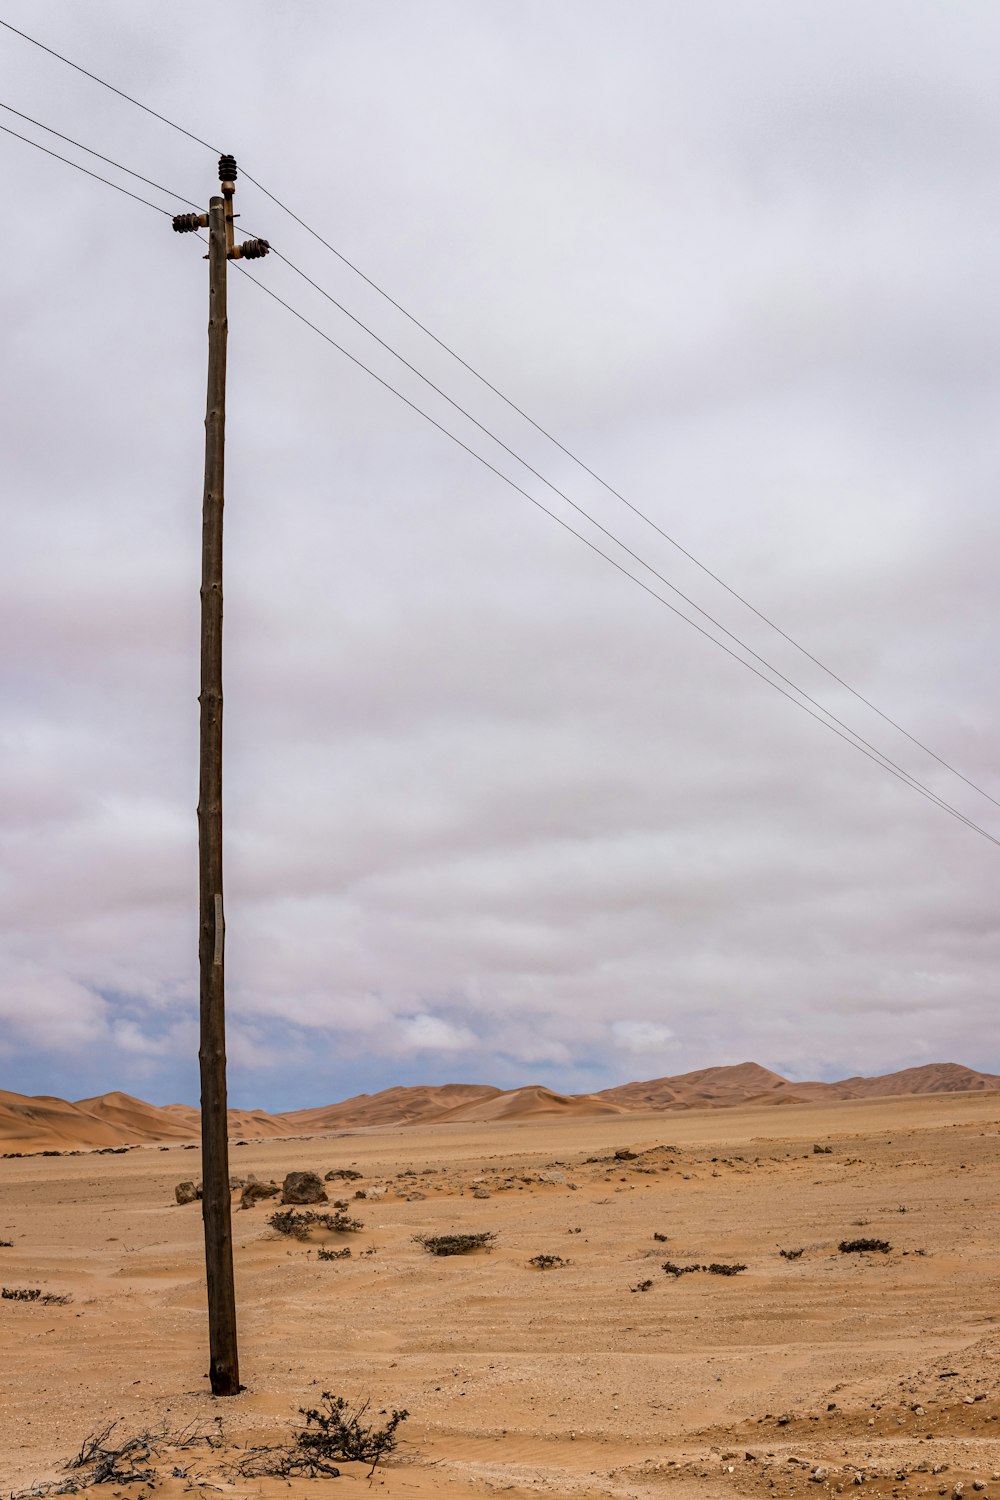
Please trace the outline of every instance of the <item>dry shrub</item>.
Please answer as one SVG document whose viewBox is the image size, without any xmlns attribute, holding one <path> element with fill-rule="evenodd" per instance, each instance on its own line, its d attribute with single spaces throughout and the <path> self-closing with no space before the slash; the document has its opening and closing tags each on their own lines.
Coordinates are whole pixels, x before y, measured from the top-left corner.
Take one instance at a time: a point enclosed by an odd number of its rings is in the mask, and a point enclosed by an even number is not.
<svg viewBox="0 0 1000 1500">
<path fill-rule="evenodd" d="M 160 1476 L 149 1464 L 152 1460 L 186 1451 L 203 1444 L 216 1449 L 222 1442 L 221 1428 L 217 1419 L 206 1426 L 195 1422 L 174 1434 L 164 1430 L 148 1430 L 127 1437 L 114 1436 L 121 1419 L 115 1419 L 85 1438 L 77 1454 L 65 1463 L 70 1478 L 39 1483 L 17 1493 L 11 1500 L 39 1500 L 43 1497 L 78 1494 L 96 1485 L 113 1484 L 154 1484 Z M 184 1472 L 175 1465 L 175 1475 Z"/>
<path fill-rule="evenodd" d="M 268 1224 L 279 1233 L 300 1240 L 306 1240 L 313 1228 L 323 1228 L 337 1233 L 356 1232 L 364 1227 L 363 1222 L 349 1216 L 341 1210 L 331 1213 L 320 1213 L 310 1210 L 301 1210 L 288 1209 L 276 1212 L 269 1217 Z"/>
<path fill-rule="evenodd" d="M 0 1299 L 36 1303 L 47 1306 L 60 1305 L 67 1305 L 72 1299 L 69 1294 L 60 1294 L 45 1292 L 38 1288 L 13 1288 L 3 1287 L 0 1291 Z"/>
<path fill-rule="evenodd" d="M 843 1253 L 856 1253 L 873 1252 L 885 1254 L 890 1252 L 892 1248 L 891 1244 L 887 1241 L 875 1238 L 857 1238 L 850 1240 L 843 1240 L 839 1243 L 838 1250 Z"/>
<path fill-rule="evenodd" d="M 428 1235 L 416 1235 L 414 1240 L 430 1253 L 439 1256 L 446 1256 L 470 1253 L 479 1249 L 490 1250 L 497 1237 L 494 1233 L 486 1231 L 475 1233 L 456 1233 L 432 1236 Z"/>
<path fill-rule="evenodd" d="M 365 1400 L 353 1409 L 345 1398 L 324 1391 L 319 1408 L 299 1409 L 306 1424 L 296 1432 L 290 1445 L 254 1449 L 238 1462 L 235 1473 L 242 1478 L 273 1477 L 340 1477 L 334 1461 L 369 1463 L 372 1472 L 381 1459 L 396 1446 L 398 1426 L 409 1417 L 406 1409 L 379 1412 L 388 1419 L 381 1427 L 365 1421 L 371 1400 Z"/>
<path fill-rule="evenodd" d="M 686 1265 L 679 1265 L 670 1261 L 663 1263 L 662 1269 L 668 1274 L 678 1277 L 687 1274 L 701 1272 L 724 1276 L 733 1276 L 746 1270 L 747 1266 L 742 1263 L 719 1263 L 715 1262 L 707 1264 L 693 1263 Z"/>
</svg>

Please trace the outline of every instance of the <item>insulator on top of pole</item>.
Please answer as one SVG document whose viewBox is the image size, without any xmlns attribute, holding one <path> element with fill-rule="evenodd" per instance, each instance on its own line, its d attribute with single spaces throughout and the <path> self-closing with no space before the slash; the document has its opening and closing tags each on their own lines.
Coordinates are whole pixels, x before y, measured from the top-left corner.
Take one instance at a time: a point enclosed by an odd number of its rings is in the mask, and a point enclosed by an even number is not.
<svg viewBox="0 0 1000 1500">
<path fill-rule="evenodd" d="M 235 259 L 252 259 L 261 258 L 269 253 L 270 247 L 269 242 L 264 239 L 248 239 L 237 245 L 231 253 L 230 258 Z"/>
<path fill-rule="evenodd" d="M 237 166 L 235 157 L 230 154 L 223 154 L 219 159 L 218 167 L 220 183 L 235 183 L 237 179 Z"/>
</svg>

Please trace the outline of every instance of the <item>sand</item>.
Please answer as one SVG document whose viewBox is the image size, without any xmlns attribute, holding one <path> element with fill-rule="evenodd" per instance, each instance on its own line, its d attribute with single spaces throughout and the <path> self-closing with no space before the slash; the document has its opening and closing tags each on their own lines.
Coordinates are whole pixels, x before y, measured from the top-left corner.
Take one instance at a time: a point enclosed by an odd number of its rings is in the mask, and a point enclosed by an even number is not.
<svg viewBox="0 0 1000 1500">
<path fill-rule="evenodd" d="M 220 1468 L 250 1444 L 279 1440 L 324 1389 L 410 1410 L 399 1448 L 372 1481 L 385 1496 L 820 1495 L 951 1496 L 956 1483 L 1000 1500 L 1000 1475 L 998 1161 L 1000 1095 L 988 1092 L 638 1115 L 479 1121 L 367 1129 L 300 1140 L 260 1139 L 232 1149 L 233 1172 L 280 1178 L 290 1169 L 352 1167 L 364 1177 L 329 1192 L 387 1191 L 349 1205 L 365 1225 L 356 1235 L 290 1242 L 267 1228 L 268 1204 L 234 1214 L 244 1395 L 222 1402 L 207 1395 L 200 1206 L 174 1204 L 174 1183 L 198 1175 L 198 1151 L 143 1145 L 124 1154 L 0 1159 L 0 1283 L 72 1295 L 65 1307 L 0 1301 L 0 1493 L 56 1476 L 87 1433 L 118 1417 L 124 1432 L 222 1419 L 223 1448 L 162 1452 L 157 1496 L 192 1495 L 199 1472 L 224 1494 L 264 1496 L 367 1493 L 365 1469 L 348 1464 L 340 1481 L 232 1481 Z M 412 1236 L 451 1230 L 496 1232 L 494 1253 L 441 1259 L 427 1254 Z M 737 1276 L 665 1274 L 665 1260 L 677 1263 L 745 1262 Z M 889 1240 L 890 1254 L 842 1255 L 837 1242 L 860 1234 Z M 319 1262 L 317 1246 L 351 1243 L 351 1259 Z M 527 1263 L 537 1253 L 563 1256 L 570 1264 L 541 1272 Z"/>
</svg>

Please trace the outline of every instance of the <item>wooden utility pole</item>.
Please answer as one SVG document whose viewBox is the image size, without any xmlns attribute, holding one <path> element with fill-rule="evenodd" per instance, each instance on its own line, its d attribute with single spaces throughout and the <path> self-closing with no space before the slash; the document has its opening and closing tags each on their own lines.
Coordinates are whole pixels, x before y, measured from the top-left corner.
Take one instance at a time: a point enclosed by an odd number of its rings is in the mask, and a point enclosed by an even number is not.
<svg viewBox="0 0 1000 1500">
<path fill-rule="evenodd" d="M 202 535 L 199 820 L 199 918 L 200 1046 L 203 1213 L 206 1261 L 211 1387 L 215 1396 L 235 1395 L 241 1389 L 239 1377 L 229 1178 L 225 1030 L 222 776 L 222 639 L 223 597 L 222 588 L 228 259 L 259 257 L 267 253 L 267 241 L 251 240 L 235 246 L 232 216 L 237 164 L 230 155 L 219 161 L 221 196 L 211 197 L 208 214 L 176 215 L 172 227 L 180 233 L 208 227 L 209 235 L 209 341 Z"/>
</svg>

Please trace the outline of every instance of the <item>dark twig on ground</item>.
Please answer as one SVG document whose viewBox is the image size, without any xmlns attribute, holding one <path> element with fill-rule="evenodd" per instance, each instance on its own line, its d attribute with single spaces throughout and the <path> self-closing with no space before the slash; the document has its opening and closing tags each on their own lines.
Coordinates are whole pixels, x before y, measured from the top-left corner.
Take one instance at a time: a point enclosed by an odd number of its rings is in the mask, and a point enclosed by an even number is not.
<svg viewBox="0 0 1000 1500">
<path fill-rule="evenodd" d="M 484 1231 L 476 1233 L 455 1233 L 443 1235 L 416 1235 L 414 1240 L 431 1254 L 442 1256 L 465 1254 L 480 1249 L 490 1250 L 496 1238 L 495 1232 Z"/>
<path fill-rule="evenodd" d="M 733 1276 L 746 1270 L 747 1266 L 742 1263 L 711 1263 L 707 1264 L 693 1263 L 686 1265 L 680 1265 L 669 1261 L 662 1264 L 662 1269 L 668 1274 L 679 1277 L 685 1274 L 700 1272 L 724 1276 Z"/>
<path fill-rule="evenodd" d="M 319 1213 L 312 1210 L 297 1211 L 293 1209 L 287 1209 L 271 1214 L 267 1223 L 279 1233 L 301 1240 L 306 1240 L 313 1229 L 325 1229 L 336 1233 L 357 1232 L 364 1227 L 363 1222 L 349 1216 L 341 1210 L 331 1213 Z"/>
<path fill-rule="evenodd" d="M 70 1476 L 66 1479 L 40 1483 L 17 1493 L 11 1500 L 41 1500 L 45 1497 L 80 1494 L 94 1486 L 108 1484 L 153 1484 L 160 1476 L 150 1465 L 152 1461 L 202 1445 L 216 1449 L 222 1442 L 221 1422 L 217 1419 L 208 1425 L 194 1421 L 174 1434 L 165 1429 L 144 1431 L 128 1437 L 115 1437 L 121 1419 L 114 1419 L 84 1438 L 78 1452 L 64 1464 Z"/>
<path fill-rule="evenodd" d="M 319 1408 L 299 1409 L 306 1423 L 294 1434 L 291 1443 L 253 1449 L 239 1459 L 233 1471 L 239 1478 L 279 1477 L 338 1477 L 340 1472 L 333 1461 L 369 1463 L 373 1471 L 382 1458 L 396 1446 L 398 1426 L 409 1417 L 406 1409 L 379 1412 L 388 1419 L 381 1427 L 365 1421 L 371 1402 L 367 1399 L 352 1409 L 346 1398 L 324 1391 Z"/>
<path fill-rule="evenodd" d="M 0 1299 L 36 1303 L 47 1306 L 58 1305 L 67 1305 L 72 1299 L 70 1295 L 44 1292 L 39 1288 L 13 1288 L 3 1287 L 0 1291 Z"/>
</svg>

